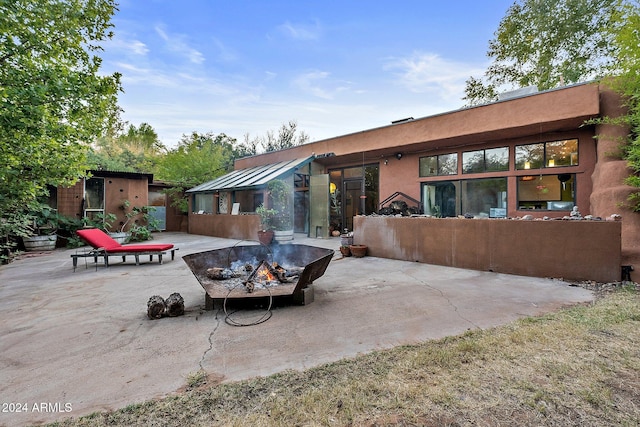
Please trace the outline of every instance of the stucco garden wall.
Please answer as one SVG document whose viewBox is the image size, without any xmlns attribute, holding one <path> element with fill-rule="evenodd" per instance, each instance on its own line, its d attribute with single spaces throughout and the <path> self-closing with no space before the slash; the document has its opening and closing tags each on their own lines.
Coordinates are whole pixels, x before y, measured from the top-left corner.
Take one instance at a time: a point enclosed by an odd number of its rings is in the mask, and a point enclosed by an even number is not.
<svg viewBox="0 0 640 427">
<path fill-rule="evenodd" d="M 257 240 L 257 232 L 260 226 L 260 219 L 258 215 L 241 215 L 219 214 L 199 214 L 189 213 L 188 224 L 188 233 L 225 238 L 236 239 Z"/>
<path fill-rule="evenodd" d="M 485 219 L 386 217 L 380 216 L 354 217 L 354 243 L 367 245 L 369 255 L 380 257 L 479 270 L 539 277 L 563 278 L 569 280 L 593 280 L 601 282 L 619 281 L 621 277 L 621 221 L 595 221 L 561 220 L 539 221 Z"/>
</svg>

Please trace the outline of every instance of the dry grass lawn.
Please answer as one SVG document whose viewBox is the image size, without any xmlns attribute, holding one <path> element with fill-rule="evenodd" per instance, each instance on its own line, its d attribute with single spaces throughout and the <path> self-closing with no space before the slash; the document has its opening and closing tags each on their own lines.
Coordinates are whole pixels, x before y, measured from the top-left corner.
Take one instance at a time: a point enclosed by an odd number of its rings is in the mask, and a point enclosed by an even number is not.
<svg viewBox="0 0 640 427">
<path fill-rule="evenodd" d="M 219 384 L 202 373 L 193 373 L 186 381 L 186 390 L 161 400 L 132 405 L 119 411 L 95 414 L 54 424 L 62 426 L 395 426 L 640 426 L 640 294 L 631 286 L 601 297 L 593 304 L 568 308 L 547 316 L 528 318 L 496 329 L 471 331 L 460 336 L 382 351 L 300 372 L 288 371 L 277 375 L 235 383 Z"/>
</svg>

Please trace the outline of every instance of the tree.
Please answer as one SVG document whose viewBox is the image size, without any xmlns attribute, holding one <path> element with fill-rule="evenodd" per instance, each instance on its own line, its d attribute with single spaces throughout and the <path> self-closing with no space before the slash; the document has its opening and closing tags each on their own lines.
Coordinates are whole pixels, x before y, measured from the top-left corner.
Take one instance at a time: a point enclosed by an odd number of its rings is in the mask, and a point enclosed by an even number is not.
<svg viewBox="0 0 640 427">
<path fill-rule="evenodd" d="M 15 219 L 15 214 L 47 191 L 47 185 L 70 185 L 85 173 L 88 144 L 109 127 L 109 120 L 117 116 L 117 94 L 120 89 L 119 74 L 99 75 L 101 60 L 96 54 L 100 49 L 100 42 L 111 37 L 111 18 L 116 8 L 114 0 L 91 1 L 87 0 L 0 0 L 0 229 L 0 235 L 6 235 L 19 227 L 6 225 Z"/>
<path fill-rule="evenodd" d="M 92 145 L 92 149 L 89 155 L 89 161 L 91 168 L 96 169 L 150 173 L 154 171 L 161 155 L 166 152 L 166 148 L 160 141 L 157 134 L 151 125 L 143 122 L 137 127 L 129 123 L 125 131 L 112 130 L 106 135 L 101 137 Z M 124 122 L 123 127 L 128 124 Z"/>
<path fill-rule="evenodd" d="M 296 121 L 290 120 L 287 124 L 283 123 L 278 131 L 278 135 L 276 136 L 273 130 L 269 130 L 264 137 L 257 137 L 251 140 L 250 139 L 248 134 L 245 134 L 245 144 L 247 147 L 251 147 L 255 150 L 257 146 L 262 146 L 265 152 L 275 151 L 289 148 L 307 143 L 311 138 L 303 131 L 298 132 Z"/>
<path fill-rule="evenodd" d="M 614 17 L 615 24 L 609 28 L 615 45 L 617 54 L 615 71 L 620 71 L 613 74 L 613 78 L 607 80 L 613 89 L 620 93 L 625 101 L 628 113 L 620 118 L 604 119 L 628 126 L 630 130 L 627 141 L 623 148 L 624 158 L 628 161 L 628 165 L 634 173 L 625 180 L 627 184 L 636 187 L 640 187 L 640 30 L 640 4 L 636 1 L 624 4 L 618 11 Z M 639 213 L 640 209 L 640 191 L 632 193 L 629 197 L 633 210 Z"/>
<path fill-rule="evenodd" d="M 466 83 L 464 99 L 471 105 L 494 101 L 501 90 L 520 88 L 534 85 L 541 91 L 562 85 L 581 82 L 601 77 L 615 65 L 616 47 L 613 38 L 621 23 L 613 18 L 625 1 L 619 0 L 519 0 L 512 5 L 500 23 L 494 39 L 490 41 L 487 55 L 492 61 L 482 78 L 471 77 Z"/>
<path fill-rule="evenodd" d="M 176 148 L 169 151 L 161 157 L 157 165 L 156 174 L 159 179 L 173 183 L 174 187 L 168 191 L 173 205 L 185 210 L 185 200 L 179 197 L 184 190 L 194 186 L 214 179 L 234 169 L 234 159 L 252 154 L 245 146 L 238 145 L 236 139 L 228 136 L 223 133 L 216 135 L 211 132 L 201 134 L 193 131 L 191 135 L 184 135 Z"/>
</svg>

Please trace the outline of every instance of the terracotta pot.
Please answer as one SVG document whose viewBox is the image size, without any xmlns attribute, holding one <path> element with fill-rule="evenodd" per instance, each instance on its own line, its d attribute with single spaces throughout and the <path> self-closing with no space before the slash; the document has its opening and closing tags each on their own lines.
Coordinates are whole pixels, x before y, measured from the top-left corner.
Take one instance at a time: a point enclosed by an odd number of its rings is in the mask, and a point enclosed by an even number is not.
<svg viewBox="0 0 640 427">
<path fill-rule="evenodd" d="M 349 247 L 351 252 L 353 256 L 357 258 L 364 257 L 367 253 L 367 246 L 365 245 L 350 245 Z"/>
<path fill-rule="evenodd" d="M 269 245 L 272 243 L 274 235 L 274 231 L 272 230 L 262 230 L 258 231 L 258 239 L 261 244 L 265 245 Z"/>
<path fill-rule="evenodd" d="M 343 257 L 347 257 L 351 256 L 351 251 L 349 247 L 347 246 L 341 246 L 340 249 L 340 251 Z"/>
</svg>

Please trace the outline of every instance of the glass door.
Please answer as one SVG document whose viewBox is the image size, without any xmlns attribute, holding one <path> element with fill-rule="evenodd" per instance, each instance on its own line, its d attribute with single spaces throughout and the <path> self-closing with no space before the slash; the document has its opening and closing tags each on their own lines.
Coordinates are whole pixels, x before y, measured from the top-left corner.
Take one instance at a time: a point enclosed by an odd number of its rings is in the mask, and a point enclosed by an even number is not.
<svg viewBox="0 0 640 427">
<path fill-rule="evenodd" d="M 353 217 L 362 213 L 364 200 L 361 196 L 363 192 L 362 186 L 363 182 L 361 178 L 356 180 L 345 180 L 343 184 L 343 220 L 344 228 L 351 230 L 353 230 Z"/>
</svg>

